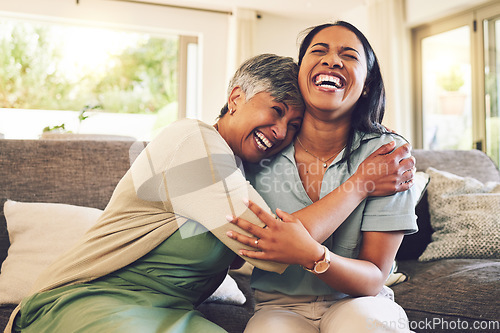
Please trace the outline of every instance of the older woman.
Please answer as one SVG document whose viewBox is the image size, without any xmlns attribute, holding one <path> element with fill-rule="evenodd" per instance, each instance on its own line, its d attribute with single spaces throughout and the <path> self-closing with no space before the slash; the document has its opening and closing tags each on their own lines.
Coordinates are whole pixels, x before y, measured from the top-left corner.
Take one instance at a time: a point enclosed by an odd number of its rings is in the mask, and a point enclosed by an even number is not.
<svg viewBox="0 0 500 333">
<path fill-rule="evenodd" d="M 97 223 L 74 248 L 60 258 L 38 279 L 32 295 L 22 301 L 19 312 L 11 317 L 17 332 L 223 332 L 221 328 L 205 319 L 195 308 L 219 286 L 241 245 L 225 236 L 230 227 L 225 219 L 226 215 L 239 216 L 259 225 L 264 225 L 245 205 L 243 199 L 247 198 L 266 208 L 265 202 L 247 182 L 238 166 L 236 156 L 247 162 L 257 162 L 278 152 L 292 141 L 300 127 L 303 113 L 303 101 L 299 92 L 297 81 L 298 68 L 291 59 L 272 55 L 262 55 L 250 59 L 241 66 L 230 83 L 228 100 L 223 109 L 224 114 L 214 126 L 194 120 L 182 120 L 166 128 L 144 150 L 118 184 L 107 207 Z M 287 265 L 266 261 L 249 259 L 256 267 L 281 273 Z"/>
<path fill-rule="evenodd" d="M 247 326 L 246 332 L 369 332 L 408 331 L 407 318 L 402 308 L 389 298 L 391 291 L 383 287 L 403 236 L 417 230 L 414 208 L 416 196 L 413 190 L 382 197 L 371 197 L 361 203 L 339 227 L 340 219 L 333 220 L 324 214 L 313 220 L 307 217 L 307 206 L 315 202 L 319 203 L 333 191 L 352 188 L 353 171 L 365 168 L 367 156 L 388 142 L 395 141 L 399 147 L 406 141 L 400 137 L 388 132 L 381 125 L 385 104 L 384 87 L 377 59 L 369 43 L 361 32 L 349 23 L 340 21 L 336 23 L 320 25 L 309 30 L 300 47 L 299 58 L 299 84 L 306 106 L 302 127 L 294 143 L 270 160 L 262 162 L 249 173 L 254 186 L 273 210 L 279 208 L 287 212 L 296 212 L 292 215 L 276 210 L 285 223 L 262 211 L 254 204 L 249 205 L 266 224 L 268 228 L 258 228 L 239 218 L 232 220 L 235 224 L 254 234 L 252 238 L 233 232 L 228 235 L 258 249 L 258 251 L 242 250 L 241 254 L 251 258 L 267 259 L 292 264 L 282 275 L 255 268 L 252 277 L 252 287 L 256 289 L 256 313 Z M 312 236 L 304 239 L 304 226 Z M 284 186 L 268 188 L 273 184 L 289 184 Z"/>
</svg>

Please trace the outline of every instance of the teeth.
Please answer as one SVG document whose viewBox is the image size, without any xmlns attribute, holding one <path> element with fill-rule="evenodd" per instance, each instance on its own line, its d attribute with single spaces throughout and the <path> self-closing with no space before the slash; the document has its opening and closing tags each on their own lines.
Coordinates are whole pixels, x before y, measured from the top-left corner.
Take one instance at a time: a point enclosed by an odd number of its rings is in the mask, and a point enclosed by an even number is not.
<svg viewBox="0 0 500 333">
<path fill-rule="evenodd" d="M 330 75 L 321 74 L 316 77 L 316 79 L 315 84 L 319 86 L 332 86 L 332 84 L 337 88 L 341 88 L 342 86 L 340 78 Z"/>
<path fill-rule="evenodd" d="M 255 135 L 257 138 L 257 140 L 256 141 L 259 147 L 260 148 L 264 150 L 268 150 L 267 149 L 272 147 L 273 145 L 265 136 L 263 133 L 257 131 L 256 130 Z"/>
<path fill-rule="evenodd" d="M 256 142 L 259 148 L 263 150 L 267 150 L 268 148 L 262 144 L 259 140 L 256 140 Z"/>
</svg>

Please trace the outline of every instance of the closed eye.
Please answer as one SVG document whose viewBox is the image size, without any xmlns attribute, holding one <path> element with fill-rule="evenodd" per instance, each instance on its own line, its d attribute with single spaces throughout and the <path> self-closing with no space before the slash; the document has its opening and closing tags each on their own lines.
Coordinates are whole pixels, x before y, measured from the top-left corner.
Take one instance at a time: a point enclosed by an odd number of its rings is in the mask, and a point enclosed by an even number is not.
<svg viewBox="0 0 500 333">
<path fill-rule="evenodd" d="M 346 57 L 351 59 L 358 60 L 358 57 L 355 55 L 349 54 L 345 54 Z"/>
<path fill-rule="evenodd" d="M 284 113 L 283 109 L 279 107 L 273 107 L 273 108 L 276 112 L 278 115 L 278 116 L 282 117 Z"/>
<path fill-rule="evenodd" d="M 300 130 L 301 124 L 302 123 L 295 122 L 294 123 L 290 123 L 289 125 L 293 130 L 298 131 Z"/>
</svg>

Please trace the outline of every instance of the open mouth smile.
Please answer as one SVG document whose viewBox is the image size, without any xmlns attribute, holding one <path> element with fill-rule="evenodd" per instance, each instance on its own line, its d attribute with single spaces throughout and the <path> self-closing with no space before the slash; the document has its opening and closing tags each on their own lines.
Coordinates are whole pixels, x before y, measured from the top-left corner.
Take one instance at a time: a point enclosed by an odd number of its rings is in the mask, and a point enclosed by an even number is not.
<svg viewBox="0 0 500 333">
<path fill-rule="evenodd" d="M 254 134 L 254 138 L 258 148 L 262 150 L 263 151 L 265 151 L 273 147 L 274 144 L 261 132 L 259 131 L 255 131 Z"/>
<path fill-rule="evenodd" d="M 345 82 L 343 78 L 334 75 L 328 74 L 317 74 L 313 79 L 314 84 L 319 87 L 334 91 L 336 90 L 343 89 L 345 85 Z"/>
</svg>

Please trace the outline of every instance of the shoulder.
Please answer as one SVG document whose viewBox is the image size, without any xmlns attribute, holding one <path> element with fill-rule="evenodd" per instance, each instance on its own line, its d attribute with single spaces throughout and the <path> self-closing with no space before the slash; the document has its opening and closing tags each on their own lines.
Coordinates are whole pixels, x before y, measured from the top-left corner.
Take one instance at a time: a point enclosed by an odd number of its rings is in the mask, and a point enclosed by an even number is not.
<svg viewBox="0 0 500 333">
<path fill-rule="evenodd" d="M 155 140 L 160 139 L 167 137 L 177 136 L 178 139 L 192 135 L 194 133 L 207 132 L 213 132 L 215 131 L 214 127 L 199 120 L 184 118 L 176 121 L 164 127 L 154 139 Z"/>
<path fill-rule="evenodd" d="M 409 142 L 402 136 L 398 134 L 392 133 L 388 133 L 390 132 L 379 134 L 381 133 L 367 133 L 357 132 L 355 135 L 355 144 L 357 143 L 361 147 L 377 150 L 379 147 L 392 141 L 396 141 L 396 148 Z"/>
</svg>

